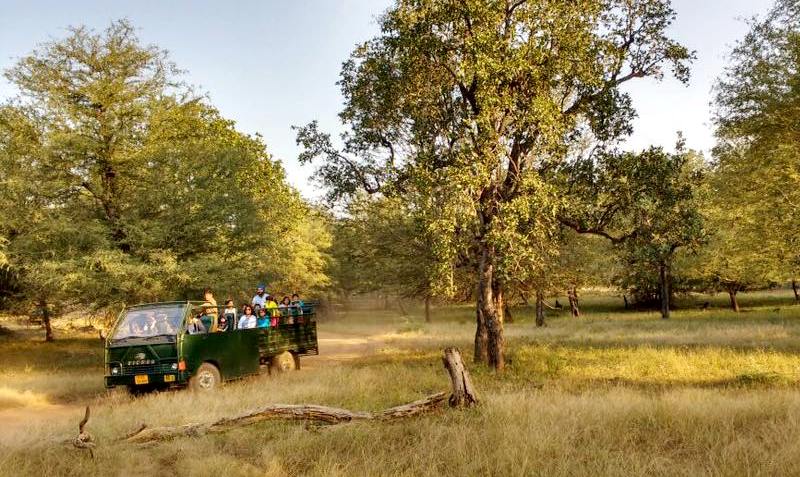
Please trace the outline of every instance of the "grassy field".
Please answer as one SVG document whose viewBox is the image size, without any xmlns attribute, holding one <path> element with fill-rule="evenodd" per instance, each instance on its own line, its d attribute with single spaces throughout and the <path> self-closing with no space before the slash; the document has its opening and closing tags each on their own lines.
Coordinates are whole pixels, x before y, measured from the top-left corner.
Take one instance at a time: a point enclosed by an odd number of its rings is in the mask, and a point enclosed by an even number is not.
<svg viewBox="0 0 800 477">
<path fill-rule="evenodd" d="M 483 401 L 479 407 L 462 411 L 445 410 L 419 418 L 391 423 L 356 423 L 325 428 L 311 428 L 299 423 L 268 422 L 218 435 L 179 439 L 148 447 L 133 447 L 115 441 L 144 421 L 151 426 L 210 421 L 269 403 L 313 403 L 359 410 L 376 410 L 409 401 L 449 387 L 439 356 L 443 346 L 458 345 L 469 357 L 474 328 L 471 307 L 455 306 L 435 309 L 433 324 L 425 324 L 417 307 L 405 318 L 395 311 L 355 311 L 319 322 L 322 356 L 307 359 L 305 369 L 281 376 L 263 376 L 232 383 L 213 395 L 196 395 L 182 390 L 133 398 L 122 392 L 106 393 L 102 388 L 102 346 L 96 337 L 73 336 L 53 343 L 39 343 L 24 331 L 0 341 L 0 475 L 348 475 L 548 475 L 800 475 L 800 306 L 792 306 L 790 293 L 770 292 L 742 296 L 745 311 L 737 315 L 721 308 L 700 311 L 694 303 L 708 298 L 686 300 L 670 321 L 660 320 L 656 313 L 622 311 L 619 297 L 600 296 L 584 299 L 584 318 L 572 319 L 564 312 L 551 312 L 546 329 L 536 329 L 529 309 L 514 309 L 515 323 L 507 326 L 508 370 L 500 376 L 476 365 L 470 368 Z M 84 404 L 92 404 L 93 414 L 89 427 L 99 444 L 94 459 L 61 443 L 74 435 Z M 724 306 L 724 297 L 712 297 L 712 306 Z"/>
</svg>

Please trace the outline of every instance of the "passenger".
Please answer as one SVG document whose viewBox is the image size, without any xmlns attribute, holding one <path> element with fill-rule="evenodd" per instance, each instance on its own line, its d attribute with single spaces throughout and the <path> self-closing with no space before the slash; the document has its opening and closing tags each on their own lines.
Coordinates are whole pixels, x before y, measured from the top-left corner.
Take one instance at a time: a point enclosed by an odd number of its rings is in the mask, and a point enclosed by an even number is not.
<svg viewBox="0 0 800 477">
<path fill-rule="evenodd" d="M 263 283 L 258 285 L 256 295 L 252 298 L 251 303 L 253 306 L 257 306 L 264 307 L 266 302 L 267 295 L 266 294 L 266 287 Z"/>
<path fill-rule="evenodd" d="M 303 301 L 302 301 L 297 293 L 293 293 L 291 301 L 291 307 L 292 315 L 296 317 L 296 321 L 301 323 L 305 321 L 302 317 L 304 313 L 303 307 L 305 306 Z"/>
<path fill-rule="evenodd" d="M 228 316 L 230 315 L 224 314 L 223 315 L 219 317 L 216 331 L 219 332 L 225 332 L 229 330 L 230 329 L 230 325 L 229 324 L 233 322 L 228 320 Z"/>
<path fill-rule="evenodd" d="M 203 322 L 204 328 L 210 333 L 216 332 L 217 322 L 217 315 L 211 311 L 216 311 L 216 307 L 211 304 L 207 302 L 202 304 L 202 310 L 201 314 L 198 318 Z"/>
<path fill-rule="evenodd" d="M 290 300 L 288 296 L 284 296 L 278 305 L 280 317 L 285 320 L 287 323 L 291 323 L 294 319 L 290 317 Z"/>
<path fill-rule="evenodd" d="M 293 293 L 291 300 L 291 305 L 296 308 L 300 311 L 300 314 L 302 314 L 303 308 L 305 306 L 303 301 L 302 301 L 297 293 Z"/>
<path fill-rule="evenodd" d="M 280 311 L 277 303 L 276 303 L 271 295 L 266 295 L 266 302 L 265 307 L 270 317 L 275 318 L 280 318 Z"/>
<path fill-rule="evenodd" d="M 145 321 L 144 317 L 140 316 L 135 316 L 131 321 L 129 328 L 129 336 L 140 336 L 144 335 L 145 325 Z"/>
<path fill-rule="evenodd" d="M 199 334 L 203 334 L 207 332 L 207 330 L 204 325 L 202 321 L 197 317 L 192 317 L 187 324 L 186 331 L 191 335 Z"/>
<path fill-rule="evenodd" d="M 257 328 L 266 328 L 270 327 L 271 322 L 270 318 L 267 314 L 267 309 L 261 308 L 258 313 L 257 324 Z"/>
<path fill-rule="evenodd" d="M 209 314 L 214 317 L 214 321 L 216 322 L 218 317 L 218 312 L 219 314 L 217 303 L 210 288 L 204 288 L 204 301 L 212 306 Z"/>
<path fill-rule="evenodd" d="M 240 317 L 238 325 L 238 329 L 251 329 L 256 327 L 257 323 L 256 317 L 253 314 L 253 307 L 247 304 L 244 308 L 244 313 L 242 317 Z"/>
<path fill-rule="evenodd" d="M 231 329 L 235 326 L 237 313 L 233 300 L 229 299 L 225 302 L 225 307 L 222 314 L 226 317 L 228 324 Z"/>
</svg>

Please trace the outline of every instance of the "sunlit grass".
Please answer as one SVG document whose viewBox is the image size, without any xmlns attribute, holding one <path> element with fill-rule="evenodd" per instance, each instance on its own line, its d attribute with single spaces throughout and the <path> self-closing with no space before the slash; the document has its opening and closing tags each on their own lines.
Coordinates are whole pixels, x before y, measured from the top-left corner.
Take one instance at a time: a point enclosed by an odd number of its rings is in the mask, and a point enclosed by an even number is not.
<svg viewBox="0 0 800 477">
<path fill-rule="evenodd" d="M 610 295 L 584 299 L 584 317 L 575 320 L 563 312 L 548 311 L 548 327 L 535 328 L 530 308 L 514 308 L 515 323 L 507 325 L 508 366 L 502 376 L 468 362 L 484 404 L 466 411 L 445 410 L 421 418 L 393 423 L 356 423 L 321 429 L 297 423 L 268 422 L 218 435 L 180 439 L 143 448 L 122 444 L 115 440 L 144 422 L 151 426 L 211 421 L 272 403 L 314 403 L 360 410 L 376 410 L 409 401 L 449 387 L 441 362 L 441 347 L 456 345 L 470 358 L 475 314 L 469 306 L 434 307 L 433 323 L 424 323 L 420 306 L 407 306 L 408 317 L 393 310 L 357 310 L 320 320 L 322 356 L 305 360 L 309 368 L 288 375 L 255 377 L 235 382 L 208 396 L 181 391 L 132 398 L 123 392 L 106 393 L 102 388 L 102 349 L 97 338 L 70 339 L 50 344 L 17 340 L 0 342 L 0 402 L 11 413 L 40 399 L 71 404 L 50 419 L 8 431 L 0 428 L 0 475 L 376 475 L 438 476 L 443 475 L 800 475 L 800 353 L 800 311 L 784 291 L 741 297 L 750 308 L 738 315 L 721 308 L 677 310 L 670 321 L 661 320 L 655 312 L 621 310 L 621 299 Z M 99 442 L 95 459 L 57 442 L 73 435 L 82 412 L 78 404 L 92 404 L 90 430 Z M 326 348 L 341 354 L 333 361 L 326 357 Z"/>
</svg>

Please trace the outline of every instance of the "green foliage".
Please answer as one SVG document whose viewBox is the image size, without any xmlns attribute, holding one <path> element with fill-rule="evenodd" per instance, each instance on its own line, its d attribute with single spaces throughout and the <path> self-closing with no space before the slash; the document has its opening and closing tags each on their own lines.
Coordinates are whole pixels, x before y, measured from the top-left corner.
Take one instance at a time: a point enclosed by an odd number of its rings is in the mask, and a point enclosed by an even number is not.
<svg viewBox="0 0 800 477">
<path fill-rule="evenodd" d="M 340 83 L 346 104 L 340 116 L 348 128 L 340 151 L 314 122 L 299 130 L 297 141 L 305 148 L 301 161 L 323 158 L 317 175 L 329 188 L 331 199 L 346 198 L 358 190 L 419 198 L 434 250 L 445 273 L 467 258 L 477 272 L 479 317 L 487 322 L 490 364 L 502 368 L 502 290 L 505 283 L 518 275 L 541 275 L 553 252 L 564 195 L 552 177 L 560 165 L 569 160 L 577 145 L 587 142 L 610 144 L 630 132 L 632 109 L 629 96 L 619 88 L 624 82 L 643 77 L 661 77 L 668 66 L 679 80 L 687 80 L 691 52 L 665 35 L 674 15 L 669 2 L 660 0 L 563 2 L 542 0 L 516 3 L 476 0 L 457 3 L 439 0 L 414 1 L 398 0 L 380 20 L 381 34 L 356 48 L 342 70 Z M 446 285 L 452 277 L 447 272 L 437 280 Z"/>
<path fill-rule="evenodd" d="M 630 290 L 637 298 L 645 300 L 657 298 L 664 291 L 659 288 L 661 266 L 669 273 L 678 248 L 688 248 L 690 252 L 696 252 L 705 242 L 707 234 L 701 211 L 701 207 L 706 196 L 706 167 L 701 156 L 688 151 L 669 154 L 658 148 L 652 148 L 639 154 L 623 154 L 613 159 L 614 165 L 609 167 L 618 183 L 625 184 L 626 192 L 621 196 L 628 198 L 620 218 L 620 224 L 626 231 L 620 246 L 621 257 L 626 266 L 620 268 L 619 284 L 622 288 Z"/>
<path fill-rule="evenodd" d="M 749 33 L 733 48 L 730 65 L 716 86 L 716 117 L 718 145 L 715 151 L 719 181 L 725 188 L 720 190 L 720 206 L 731 212 L 725 220 L 732 234 L 742 240 L 732 243 L 721 239 L 730 253 L 723 253 L 738 263 L 740 252 L 730 248 L 742 247 L 747 263 L 723 264 L 718 274 L 726 280 L 740 282 L 744 285 L 778 277 L 766 272 L 758 265 L 762 260 L 780 274 L 783 280 L 797 276 L 800 266 L 797 231 L 800 226 L 800 128 L 800 69 L 800 3 L 796 0 L 779 0 L 766 17 L 751 20 Z"/>
<path fill-rule="evenodd" d="M 222 117 L 216 109 L 179 82 L 178 71 L 160 48 L 140 45 L 130 24 L 119 20 L 99 34 L 81 27 L 72 29 L 66 39 L 47 42 L 6 72 L 6 77 L 19 88 L 20 96 L 0 108 L 0 172 L 2 180 L 0 234 L 8 242 L 3 252 L 21 287 L 22 299 L 44 302 L 63 301 L 104 306 L 119 302 L 195 297 L 202 286 L 213 286 L 220 295 L 251 288 L 256 281 L 267 280 L 284 290 L 308 290 L 325 284 L 323 251 L 330 241 L 322 222 L 286 182 L 281 164 L 271 159 L 262 140 L 236 131 L 233 122 Z"/>
<path fill-rule="evenodd" d="M 361 195 L 349 202 L 345 216 L 334 219 L 334 246 L 331 252 L 333 256 L 331 275 L 337 290 L 346 295 L 357 292 L 379 292 L 407 297 L 423 297 L 435 295 L 432 285 L 432 274 L 435 269 L 435 261 L 423 223 L 417 213 L 408 203 L 396 198 L 389 197 L 373 198 Z"/>
</svg>

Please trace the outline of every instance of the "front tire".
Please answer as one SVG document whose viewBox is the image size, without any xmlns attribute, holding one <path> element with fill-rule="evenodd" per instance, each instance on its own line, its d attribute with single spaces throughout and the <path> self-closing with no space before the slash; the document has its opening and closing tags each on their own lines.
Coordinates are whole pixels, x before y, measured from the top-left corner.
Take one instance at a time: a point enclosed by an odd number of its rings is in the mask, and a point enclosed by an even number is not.
<svg viewBox="0 0 800 477">
<path fill-rule="evenodd" d="M 192 391 L 199 392 L 208 392 L 217 389 L 221 383 L 221 376 L 217 367 L 210 363 L 202 363 L 195 373 L 190 379 L 189 386 Z"/>
</svg>

